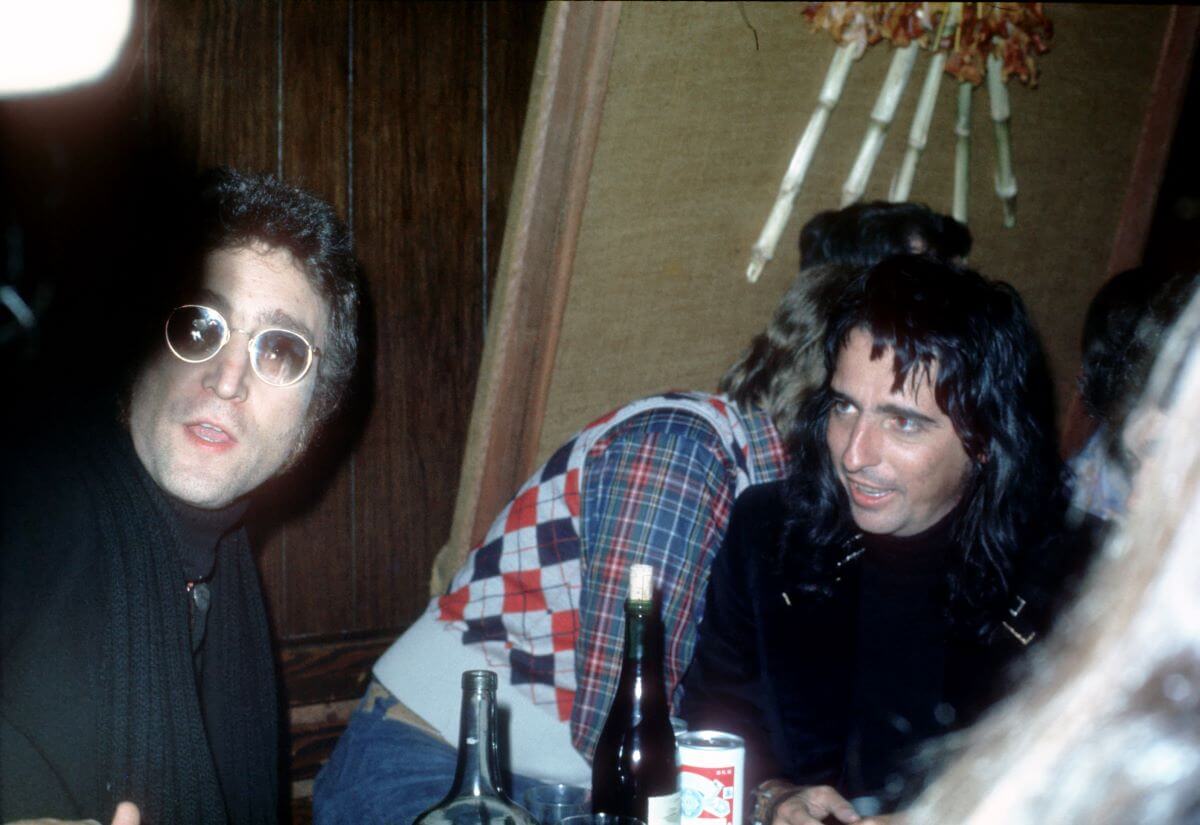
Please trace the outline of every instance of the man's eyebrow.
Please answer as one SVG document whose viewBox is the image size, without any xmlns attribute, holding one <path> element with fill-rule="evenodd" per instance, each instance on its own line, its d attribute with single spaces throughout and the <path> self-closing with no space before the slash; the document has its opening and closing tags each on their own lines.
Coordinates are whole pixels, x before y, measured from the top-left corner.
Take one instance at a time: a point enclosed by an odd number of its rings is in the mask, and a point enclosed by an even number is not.
<svg viewBox="0 0 1200 825">
<path fill-rule="evenodd" d="M 311 342 L 314 342 L 314 336 L 310 328 L 287 312 L 279 308 L 260 312 L 256 319 L 256 329 L 267 327 L 275 327 L 287 329 L 299 333 Z M 210 289 L 202 287 L 195 292 L 197 302 L 209 306 L 219 311 L 228 318 L 232 310 L 229 301 L 222 295 Z"/>
<path fill-rule="evenodd" d="M 262 312 L 257 316 L 257 321 L 260 326 L 275 327 L 283 328 L 299 333 L 309 341 L 314 343 L 314 336 L 311 330 L 304 324 L 282 309 L 275 309 Z"/>
<path fill-rule="evenodd" d="M 834 387 L 831 384 L 830 389 L 831 395 L 837 400 L 842 400 L 857 404 L 850 396 Z"/>
<path fill-rule="evenodd" d="M 891 403 L 875 406 L 874 411 L 881 414 L 905 418 L 930 426 L 940 426 L 938 421 L 914 408 L 899 404 Z M 831 385 L 830 390 L 834 400 L 847 402 L 861 409 L 861 404 L 844 392 Z"/>
<path fill-rule="evenodd" d="M 202 287 L 196 290 L 196 296 L 195 300 L 199 303 L 210 306 L 224 314 L 228 314 L 230 310 L 229 302 L 221 295 L 208 288 Z"/>
</svg>

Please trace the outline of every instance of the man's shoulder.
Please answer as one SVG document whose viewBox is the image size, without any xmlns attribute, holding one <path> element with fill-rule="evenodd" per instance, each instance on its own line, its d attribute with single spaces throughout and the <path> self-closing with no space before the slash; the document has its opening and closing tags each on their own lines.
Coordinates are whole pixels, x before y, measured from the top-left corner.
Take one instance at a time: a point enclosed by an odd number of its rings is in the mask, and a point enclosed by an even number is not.
<svg viewBox="0 0 1200 825">
<path fill-rule="evenodd" d="M 0 485 L 0 504 L 7 516 L 19 512 L 32 516 L 55 509 L 58 502 L 70 497 L 84 485 L 82 478 L 87 466 L 86 456 L 62 443 L 53 443 L 44 437 L 36 436 L 31 439 L 5 448 L 0 457 L 0 463 L 5 469 Z"/>
<path fill-rule="evenodd" d="M 752 516 L 772 518 L 782 518 L 786 510 L 787 479 L 780 479 L 774 481 L 750 486 L 738 497 L 735 503 L 735 508 L 740 510 L 748 516 Z"/>
<path fill-rule="evenodd" d="M 39 617 L 47 604 L 78 603 L 76 598 L 65 598 L 64 594 L 95 595 L 102 559 L 97 551 L 101 538 L 99 512 L 101 505 L 94 483 L 88 482 L 96 462 L 76 439 L 75 433 L 64 430 L 58 438 L 30 438 L 19 445 L 8 445 L 2 459 L 5 470 L 0 485 L 0 639 L 7 649 Z"/>
<path fill-rule="evenodd" d="M 96 508 L 101 487 L 100 476 L 118 460 L 127 447 L 119 443 L 124 433 L 115 421 L 73 419 L 54 428 L 48 428 L 5 446 L 0 463 L 5 469 L 0 482 L 0 542 L 6 552 L 21 546 L 40 546 L 40 553 L 47 553 L 60 544 L 86 544 L 86 529 Z"/>
<path fill-rule="evenodd" d="M 588 424 L 583 431 L 604 431 L 610 434 L 619 432 L 628 433 L 644 430 L 659 431 L 672 428 L 682 431 L 692 428 L 700 432 L 716 432 L 715 421 L 728 414 L 728 405 L 722 397 L 705 393 L 689 391 L 671 391 L 641 398 L 622 405 L 601 416 Z"/>
<path fill-rule="evenodd" d="M 78 478 L 89 464 L 93 447 L 100 438 L 101 426 L 96 422 L 71 417 L 60 421 L 46 420 L 32 424 L 21 432 L 21 438 L 9 440 L 0 450 L 0 460 L 5 468 L 3 483 L 6 491 L 18 492 L 40 478 L 49 478 L 60 484 L 74 478 Z M 111 424 L 112 431 L 118 432 L 116 424 Z"/>
<path fill-rule="evenodd" d="M 757 409 L 744 410 L 726 396 L 694 391 L 673 391 L 639 399 L 612 410 L 590 423 L 574 436 L 571 443 L 580 443 L 590 456 L 595 456 L 614 446 L 668 439 L 677 444 L 689 444 L 708 451 L 722 460 L 731 460 L 737 464 L 753 463 L 760 452 L 771 452 L 771 444 L 779 440 L 769 416 Z M 758 474 L 763 476 L 765 468 L 758 468 Z M 776 473 L 764 473 L 770 478 Z"/>
<path fill-rule="evenodd" d="M 730 544 L 736 546 L 738 552 L 754 554 L 768 547 L 774 548 L 777 544 L 788 514 L 786 502 L 786 480 L 780 480 L 748 487 L 735 501 L 729 528 Z"/>
</svg>

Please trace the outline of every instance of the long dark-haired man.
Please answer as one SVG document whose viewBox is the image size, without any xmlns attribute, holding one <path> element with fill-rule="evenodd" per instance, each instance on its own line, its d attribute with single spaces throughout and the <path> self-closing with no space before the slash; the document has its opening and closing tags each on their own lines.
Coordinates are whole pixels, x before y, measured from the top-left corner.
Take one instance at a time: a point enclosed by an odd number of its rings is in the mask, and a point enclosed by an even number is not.
<svg viewBox="0 0 1200 825">
<path fill-rule="evenodd" d="M 1042 354 L 1022 302 L 1010 287 L 923 257 L 904 256 L 877 263 L 840 301 L 824 337 L 828 376 L 807 404 L 792 444 L 792 468 L 788 479 L 749 490 L 738 500 L 712 574 L 695 659 L 685 682 L 684 713 L 692 727 L 717 727 L 746 737 L 749 787 L 761 782 L 756 817 L 765 823 L 816 823 L 831 815 L 844 823 L 893 807 L 912 789 L 903 758 L 916 743 L 968 719 L 997 685 L 998 668 L 1029 641 L 1046 606 L 1043 596 L 1064 502 Z"/>
</svg>

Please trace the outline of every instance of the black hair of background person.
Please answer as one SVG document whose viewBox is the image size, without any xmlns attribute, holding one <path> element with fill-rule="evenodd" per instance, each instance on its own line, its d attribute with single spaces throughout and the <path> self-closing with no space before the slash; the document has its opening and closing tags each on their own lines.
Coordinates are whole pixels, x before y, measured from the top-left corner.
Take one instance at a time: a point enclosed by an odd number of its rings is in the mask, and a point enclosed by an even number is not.
<svg viewBox="0 0 1200 825">
<path fill-rule="evenodd" d="M 1197 280 L 1196 274 L 1174 274 L 1144 266 L 1121 272 L 1106 282 L 1091 300 L 1085 319 L 1082 337 L 1082 364 L 1080 380 L 1080 394 L 1088 415 L 1111 429 L 1119 429 L 1130 407 L 1135 404 L 1163 335 L 1186 306 Z"/>
<path fill-rule="evenodd" d="M 972 235 L 967 227 L 950 216 L 938 214 L 922 204 L 873 201 L 818 213 L 802 227 L 799 241 L 801 268 L 828 263 L 864 269 L 891 255 L 907 253 L 928 255 L 941 261 L 964 263 L 972 247 Z"/>
<path fill-rule="evenodd" d="M 1087 320 L 1097 320 L 1091 330 L 1092 336 L 1084 352 L 1084 365 L 1080 377 L 1080 395 L 1087 411 L 1103 425 L 1104 446 L 1108 456 L 1131 475 L 1140 461 L 1124 439 L 1124 432 L 1150 378 L 1150 371 L 1166 336 L 1192 297 L 1200 277 L 1199 272 L 1182 272 L 1168 276 L 1142 268 L 1117 275 L 1096 297 L 1105 303 L 1093 313 L 1098 301 L 1093 300 Z M 1108 287 L 1118 279 L 1122 280 L 1113 290 Z M 1139 279 L 1139 283 L 1130 288 L 1130 279 Z"/>
<path fill-rule="evenodd" d="M 838 303 L 825 338 L 827 377 L 808 402 L 791 448 L 794 468 L 785 487 L 789 514 L 779 549 L 780 565 L 813 597 L 828 598 L 840 547 L 856 533 L 844 487 L 837 477 L 825 436 L 833 397 L 829 382 L 841 348 L 855 328 L 866 326 L 873 334 L 876 352 L 890 347 L 896 354 L 897 387 L 912 370 L 924 370 L 936 362 L 935 398 L 952 422 L 973 464 L 956 538 L 965 555 L 950 562 L 947 584 L 948 609 L 955 632 L 966 637 L 985 637 L 994 630 L 993 618 L 1009 594 L 1013 572 L 1024 553 L 1033 554 L 1057 537 L 1067 499 L 1050 399 L 1039 397 L 1050 392 L 1043 352 L 1020 296 L 1008 284 L 920 256 L 897 256 L 879 263 Z M 788 547 L 823 547 L 825 551 L 792 558 Z"/>
</svg>

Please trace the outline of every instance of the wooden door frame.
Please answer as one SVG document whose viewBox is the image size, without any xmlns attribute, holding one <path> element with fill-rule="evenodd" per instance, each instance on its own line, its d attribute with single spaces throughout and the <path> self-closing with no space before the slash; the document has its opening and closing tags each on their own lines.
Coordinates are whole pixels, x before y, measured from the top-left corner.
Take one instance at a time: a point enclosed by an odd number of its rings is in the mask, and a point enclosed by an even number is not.
<svg viewBox="0 0 1200 825">
<path fill-rule="evenodd" d="M 1177 125 L 1186 96 L 1200 23 L 1200 7 L 1175 5 L 1170 10 L 1135 154 L 1109 260 L 1107 275 L 1112 275 L 1141 263 Z"/>
<path fill-rule="evenodd" d="M 482 539 L 490 521 L 532 470 L 535 461 L 600 125 L 621 8 L 621 2 L 580 3 L 550 2 L 546 9 L 499 264 L 496 297 L 492 303 L 450 538 L 434 562 L 430 590 L 441 592 L 469 548 Z"/>
</svg>

